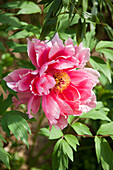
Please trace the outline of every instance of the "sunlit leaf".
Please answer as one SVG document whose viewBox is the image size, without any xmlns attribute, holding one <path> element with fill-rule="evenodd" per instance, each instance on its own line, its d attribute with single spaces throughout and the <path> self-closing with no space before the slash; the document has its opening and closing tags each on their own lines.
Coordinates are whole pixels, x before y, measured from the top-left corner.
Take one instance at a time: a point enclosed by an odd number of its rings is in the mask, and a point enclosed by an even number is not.
<svg viewBox="0 0 113 170">
<path fill-rule="evenodd" d="M 69 134 L 67 134 L 64 136 L 69 145 L 76 151 L 77 151 L 77 149 L 76 145 L 79 145 L 78 139 L 73 135 Z"/>
<path fill-rule="evenodd" d="M 71 160 L 72 162 L 73 160 L 73 151 L 69 145 L 65 140 L 63 140 L 61 141 L 63 152 L 67 154 L 67 155 Z"/>
<path fill-rule="evenodd" d="M 100 111 L 102 110 L 98 111 L 94 110 L 96 109 L 92 109 L 92 110 L 86 113 L 84 113 L 79 117 L 84 118 L 88 118 L 96 120 L 98 119 L 103 120 L 111 121 L 105 114 Z"/>
<path fill-rule="evenodd" d="M 111 72 L 107 65 L 104 61 L 105 60 L 100 59 L 102 58 L 94 57 L 90 57 L 90 61 L 89 59 L 91 65 L 92 65 L 94 69 L 101 71 L 108 79 L 111 83 Z"/>
<path fill-rule="evenodd" d="M 111 123 L 102 124 L 97 132 L 97 134 L 106 135 L 113 135 L 113 122 L 109 122 Z"/>
<path fill-rule="evenodd" d="M 108 142 L 104 137 L 101 144 L 101 163 L 104 170 L 112 170 L 113 166 L 113 152 Z"/>
<path fill-rule="evenodd" d="M 39 133 L 37 134 L 42 135 L 48 137 L 49 137 L 49 133 L 50 133 L 49 129 L 45 128 L 41 128 Z"/>
<path fill-rule="evenodd" d="M 79 122 L 77 122 L 71 125 L 71 127 L 75 130 L 78 135 L 86 135 L 84 134 L 88 135 L 92 135 L 92 134 L 87 126 Z"/>
<path fill-rule="evenodd" d="M 9 161 L 9 155 L 0 144 L 0 160 L 5 164 L 8 169 L 10 168 Z"/>
<path fill-rule="evenodd" d="M 18 12 L 17 14 L 27 14 L 40 13 L 41 11 L 40 7 L 33 2 L 31 1 L 25 1 L 18 7 L 21 8 Z"/>
<path fill-rule="evenodd" d="M 57 139 L 63 136 L 63 134 L 61 130 L 60 129 L 56 129 L 53 125 L 52 128 L 49 134 L 49 139 Z"/>
<path fill-rule="evenodd" d="M 24 38 L 34 35 L 34 33 L 26 31 L 27 30 L 24 30 L 20 31 L 10 36 L 9 39 L 17 39 Z"/>
<path fill-rule="evenodd" d="M 30 134 L 31 133 L 30 129 L 25 119 L 21 116 L 17 114 L 14 114 L 14 113 L 10 111 L 11 112 L 6 112 L 2 118 L 1 123 L 3 129 L 9 136 L 10 134 L 10 130 L 18 140 L 21 139 L 28 147 L 28 137 L 27 130 Z"/>
<path fill-rule="evenodd" d="M 113 48 L 113 42 L 111 41 L 100 41 L 96 46 L 95 50 L 98 52 L 103 53 L 104 54 L 106 58 L 108 58 L 113 61 L 113 49 L 109 49 L 112 48 Z"/>
<path fill-rule="evenodd" d="M 8 143 L 6 141 L 0 133 L 0 140 L 1 140 L 6 143 Z"/>
<path fill-rule="evenodd" d="M 100 162 L 101 154 L 101 139 L 97 136 L 96 135 L 94 140 L 95 142 L 95 149 L 98 162 L 99 163 Z"/>
</svg>

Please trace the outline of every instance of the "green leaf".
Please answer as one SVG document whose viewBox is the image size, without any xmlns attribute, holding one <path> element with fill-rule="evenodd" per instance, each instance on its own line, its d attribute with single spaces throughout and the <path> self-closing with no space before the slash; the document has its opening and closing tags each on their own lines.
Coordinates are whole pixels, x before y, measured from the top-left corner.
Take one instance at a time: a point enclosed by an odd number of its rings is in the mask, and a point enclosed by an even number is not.
<svg viewBox="0 0 113 170">
<path fill-rule="evenodd" d="M 99 41 L 101 42 L 97 43 L 95 50 L 97 51 L 98 50 L 104 48 L 111 48 L 109 47 L 113 48 L 113 42 L 111 41 Z"/>
<path fill-rule="evenodd" d="M 71 127 L 75 130 L 78 135 L 86 135 L 84 134 L 88 135 L 92 135 L 92 134 L 87 126 L 79 122 L 77 122 L 71 125 Z"/>
<path fill-rule="evenodd" d="M 9 94 L 6 100 L 2 100 L 4 99 L 0 100 L 0 115 L 1 115 L 6 111 L 9 106 L 11 106 L 12 102 L 12 98 L 11 94 Z"/>
<path fill-rule="evenodd" d="M 1 119 L 1 124 L 3 131 L 5 131 L 8 136 L 10 136 L 10 131 L 8 127 L 6 116 L 3 116 Z"/>
<path fill-rule="evenodd" d="M 57 17 L 53 17 L 55 18 L 50 18 L 46 20 L 42 29 L 41 36 L 40 34 L 40 39 L 43 40 L 50 32 L 51 31 L 55 30 L 57 21 Z"/>
<path fill-rule="evenodd" d="M 27 46 L 28 45 L 25 44 L 21 45 L 17 47 L 16 46 L 12 52 L 17 52 L 18 53 L 23 52 L 27 52 Z"/>
<path fill-rule="evenodd" d="M 113 166 L 113 152 L 109 144 L 105 138 L 104 137 L 101 143 L 101 163 L 104 170 L 112 170 Z"/>
<path fill-rule="evenodd" d="M 79 145 L 79 141 L 78 140 L 75 136 L 70 134 L 67 134 L 64 136 L 69 145 L 76 151 L 77 151 L 76 144 Z"/>
<path fill-rule="evenodd" d="M 68 119 L 68 123 L 71 124 L 75 117 L 74 115 L 69 115 Z"/>
<path fill-rule="evenodd" d="M 4 4 L 0 6 L 3 8 L 14 9 L 19 8 L 20 3 L 22 2 L 19 1 L 14 1 L 12 2 L 4 3 Z"/>
<path fill-rule="evenodd" d="M 5 48 L 2 42 L 0 40 L 0 51 L 1 49 L 4 53 L 5 52 Z"/>
<path fill-rule="evenodd" d="M 28 114 L 24 113 L 20 111 L 12 110 L 13 111 L 8 111 L 8 114 L 18 115 L 22 117 L 27 120 L 29 120 Z M 33 118 L 32 117 L 32 119 L 33 119 Z M 30 120 L 31 120 L 31 119 L 30 118 Z"/>
<path fill-rule="evenodd" d="M 61 169 L 62 170 L 63 169 L 64 170 L 68 169 L 68 158 L 67 154 L 64 154 L 62 146 L 58 152 L 59 165 L 58 168 L 60 170 Z"/>
<path fill-rule="evenodd" d="M 59 22 L 58 26 L 58 30 L 59 32 L 63 32 L 63 29 L 64 31 L 67 27 L 68 29 L 69 23 L 68 19 L 69 15 L 70 14 L 64 14 L 66 15 L 63 14 L 61 15 L 59 15 L 58 18 L 58 24 Z"/>
<path fill-rule="evenodd" d="M 20 28 L 21 26 L 21 24 L 18 18 L 16 17 L 10 16 L 13 14 L 7 13 L 4 13 L 0 14 L 0 23 L 5 24 L 11 25 L 11 26 Z"/>
<path fill-rule="evenodd" d="M 20 14 L 27 14 L 40 13 L 41 11 L 40 7 L 33 2 L 31 1 L 25 1 L 18 7 L 21 8 L 18 12 L 17 14 L 19 15 Z"/>
<path fill-rule="evenodd" d="M 70 26 L 77 24 L 79 22 L 80 16 L 79 14 L 75 14 L 70 23 Z"/>
<path fill-rule="evenodd" d="M 5 164 L 8 169 L 10 168 L 9 163 L 9 155 L 0 144 L 0 160 Z"/>
<path fill-rule="evenodd" d="M 69 160 L 73 161 L 73 151 L 69 145 L 65 140 L 62 140 L 61 142 L 62 148 L 64 153 L 68 155 L 67 156 L 71 159 Z"/>
<path fill-rule="evenodd" d="M 82 13 L 82 16 L 83 18 L 92 22 L 94 22 L 98 24 L 100 23 L 99 18 L 98 19 L 97 15 L 95 15 L 85 11 L 85 12 Z"/>
<path fill-rule="evenodd" d="M 107 24 L 106 23 L 104 27 L 108 34 L 109 38 L 113 41 L 113 31 L 112 27 L 111 27 Z"/>
<path fill-rule="evenodd" d="M 87 11 L 88 5 L 88 0 L 82 0 L 83 11 L 85 11 L 83 12 Z"/>
<path fill-rule="evenodd" d="M 30 129 L 25 119 L 21 116 L 17 114 L 14 114 L 14 113 L 10 111 L 11 112 L 6 112 L 2 118 L 1 120 L 1 124 L 4 131 L 9 135 L 10 135 L 10 131 L 12 131 L 12 132 L 17 139 L 19 140 L 19 137 L 28 147 L 28 137 L 27 130 L 30 134 L 31 133 Z"/>
<path fill-rule="evenodd" d="M 94 139 L 95 143 L 95 146 L 96 154 L 98 162 L 99 163 L 100 162 L 101 154 L 101 139 L 97 136 L 96 135 Z"/>
<path fill-rule="evenodd" d="M 5 82 L 2 78 L 1 84 L 4 91 L 6 92 L 6 90 L 8 90 L 10 94 L 11 94 L 17 98 L 18 98 L 17 95 L 18 94 L 7 86 L 6 81 Z"/>
<path fill-rule="evenodd" d="M 49 135 L 49 139 L 57 139 L 63 136 L 63 134 L 61 130 L 60 129 L 56 129 L 53 125 Z"/>
<path fill-rule="evenodd" d="M 66 7 L 69 5 L 69 0 L 62 0 L 63 6 Z"/>
<path fill-rule="evenodd" d="M 84 21 L 82 24 L 81 19 L 79 19 L 79 21 L 77 25 L 76 32 L 76 39 L 79 46 L 80 42 L 82 42 L 83 39 L 85 35 L 86 29 L 86 24 Z"/>
<path fill-rule="evenodd" d="M 24 38 L 34 35 L 34 33 L 26 31 L 27 30 L 24 30 L 20 31 L 10 36 L 9 39 L 17 39 Z"/>
<path fill-rule="evenodd" d="M 59 165 L 59 162 L 58 153 L 62 139 L 59 139 L 56 143 L 53 150 L 52 159 L 52 168 L 53 170 L 57 170 Z"/>
<path fill-rule="evenodd" d="M 49 133 L 50 133 L 49 129 L 45 128 L 41 128 L 39 133 L 37 134 L 42 135 L 48 137 L 49 137 Z"/>
<path fill-rule="evenodd" d="M 107 77 L 110 82 L 111 82 L 111 72 L 107 65 L 101 58 L 95 57 L 90 57 L 90 61 L 89 59 L 91 65 L 92 65 L 93 68 L 100 71 Z"/>
<path fill-rule="evenodd" d="M 102 110 L 98 111 L 94 110 L 96 109 L 92 109 L 92 110 L 86 113 L 84 113 L 79 117 L 82 118 L 88 118 L 96 120 L 98 119 L 103 120 L 111 121 L 105 114 L 100 111 Z"/>
<path fill-rule="evenodd" d="M 113 122 L 109 122 L 111 123 L 102 124 L 99 129 L 98 128 L 97 134 L 106 135 L 113 135 Z"/>
<path fill-rule="evenodd" d="M 60 8 L 60 7 L 62 0 L 54 0 L 53 5 L 53 13 L 54 17 L 55 15 L 58 11 Z"/>
<path fill-rule="evenodd" d="M 6 141 L 0 133 L 0 140 L 1 140 L 6 143 L 8 143 Z"/>
<path fill-rule="evenodd" d="M 98 52 L 103 53 L 104 54 L 106 58 L 108 58 L 113 61 L 113 50 L 108 48 L 113 48 L 113 42 L 111 41 L 100 41 L 96 46 L 95 50 Z"/>
<path fill-rule="evenodd" d="M 96 42 L 95 38 L 94 40 L 95 30 L 94 29 L 92 30 L 91 31 L 86 33 L 85 35 L 85 39 L 84 37 L 82 44 L 83 42 L 83 46 L 87 48 L 88 47 L 89 47 L 91 52 L 95 46 Z"/>
</svg>

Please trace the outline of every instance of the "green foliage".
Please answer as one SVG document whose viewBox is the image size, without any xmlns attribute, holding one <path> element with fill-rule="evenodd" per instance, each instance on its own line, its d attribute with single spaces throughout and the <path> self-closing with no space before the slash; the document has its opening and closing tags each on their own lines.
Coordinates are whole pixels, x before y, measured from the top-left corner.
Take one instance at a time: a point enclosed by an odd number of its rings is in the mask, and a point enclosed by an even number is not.
<svg viewBox="0 0 113 170">
<path fill-rule="evenodd" d="M 72 127 L 78 135 L 92 135 L 92 134 L 89 129 L 86 125 L 79 122 L 77 122 L 71 125 Z"/>
<path fill-rule="evenodd" d="M 109 109 L 103 106 L 102 102 L 98 102 L 97 105 L 97 107 L 86 113 L 84 113 L 79 117 L 82 118 L 88 118 L 96 120 L 98 119 L 102 120 L 111 121 L 106 115 L 107 113 L 108 115 Z"/>
<path fill-rule="evenodd" d="M 113 48 L 112 50 L 113 46 L 113 42 L 111 41 L 100 41 L 96 46 L 95 50 L 100 53 L 103 53 L 107 59 L 111 59 L 109 60 L 113 61 Z M 110 48 L 111 48 L 111 49 L 110 50 Z"/>
<path fill-rule="evenodd" d="M 90 63 L 94 69 L 95 69 L 102 72 L 108 79 L 111 83 L 111 71 L 108 66 L 104 61 L 104 60 L 98 57 L 90 57 Z"/>
<path fill-rule="evenodd" d="M 9 163 L 9 153 L 8 155 L 7 151 L 3 150 L 5 149 L 3 148 L 1 142 L 0 145 L 0 160 L 5 164 L 8 169 L 10 168 Z"/>
<path fill-rule="evenodd" d="M 94 48 L 96 44 L 96 41 L 94 37 L 95 35 L 95 31 L 93 28 L 91 31 L 86 33 L 85 35 L 85 39 L 84 37 L 82 44 L 83 42 L 83 46 L 87 48 L 87 47 L 91 49 L 90 50 L 91 53 Z"/>
<path fill-rule="evenodd" d="M 110 146 L 108 142 L 105 138 L 100 138 L 96 136 L 95 139 L 96 153 L 98 161 L 102 160 L 101 161 L 102 167 L 104 170 L 112 170 L 113 164 L 113 151 L 112 151 Z"/>
<path fill-rule="evenodd" d="M 5 142 L 6 143 L 7 143 L 5 139 L 3 138 L 1 134 L 0 135 L 0 159 L 6 166 L 7 168 L 11 167 L 9 165 L 9 155 L 4 149 L 2 145 L 2 142 L 1 141 Z"/>
<path fill-rule="evenodd" d="M 113 135 L 113 122 L 109 122 L 111 123 L 102 124 L 97 132 L 97 134 L 108 135 Z"/>
<path fill-rule="evenodd" d="M 77 151 L 76 145 L 79 145 L 79 141 L 78 140 L 75 136 L 70 134 L 67 134 L 64 136 L 69 145 L 76 151 Z"/>
<path fill-rule="evenodd" d="M 50 139 L 57 139 L 63 136 L 63 134 L 61 130 L 60 129 L 56 129 L 53 125 L 51 130 L 47 129 L 49 128 L 43 128 L 39 130 L 41 131 L 37 134 L 43 135 L 49 138 Z"/>
<path fill-rule="evenodd" d="M 17 14 L 29 14 L 41 12 L 41 10 L 34 2 L 30 1 L 22 1 L 24 2 L 18 1 L 12 1 L 14 2 L 9 2 L 2 5 L 1 7 L 3 8 L 12 9 L 17 9 L 15 8 L 19 9 L 18 8 L 20 9 Z"/>
<path fill-rule="evenodd" d="M 10 136 L 10 130 L 18 140 L 21 139 L 28 147 L 28 136 L 27 131 L 31 134 L 30 128 L 29 127 L 25 119 L 16 112 L 14 115 L 14 111 L 8 111 L 10 112 L 6 112 L 3 116 L 1 120 L 1 125 L 4 131 Z"/>
<path fill-rule="evenodd" d="M 73 151 L 72 149 L 67 142 L 63 139 L 59 139 L 55 145 L 53 152 L 52 159 L 52 166 L 53 170 L 61 169 L 65 169 L 66 170 L 68 167 L 68 158 L 72 159 L 70 160 L 73 161 Z"/>
<path fill-rule="evenodd" d="M 4 99 L 3 101 L 3 95 L 0 96 L 0 115 L 4 114 L 4 113 L 7 109 L 7 108 L 11 106 L 12 102 L 12 97 L 10 93 L 5 101 Z"/>
</svg>

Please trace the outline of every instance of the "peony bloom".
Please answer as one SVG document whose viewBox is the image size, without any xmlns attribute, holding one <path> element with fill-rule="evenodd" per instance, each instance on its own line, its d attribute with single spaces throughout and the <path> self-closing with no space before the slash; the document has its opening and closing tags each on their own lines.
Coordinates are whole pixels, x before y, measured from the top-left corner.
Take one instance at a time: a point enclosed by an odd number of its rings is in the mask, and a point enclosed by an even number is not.
<svg viewBox="0 0 113 170">
<path fill-rule="evenodd" d="M 98 82 L 99 73 L 95 70 L 91 68 L 83 68 L 89 60 L 90 54 L 90 49 L 83 47 L 82 42 L 79 46 L 75 45 L 75 47 L 70 37 L 66 42 L 65 40 L 65 46 L 62 41 L 57 34 L 50 42 L 37 40 L 38 39 L 33 38 L 31 42 L 28 38 L 28 54 L 31 61 L 36 68 L 36 70 L 24 69 L 26 68 L 16 70 L 7 75 L 4 79 L 9 87 L 18 93 L 18 101 L 14 96 L 13 101 L 17 108 L 17 106 L 23 103 L 27 103 L 28 111 L 27 113 L 31 119 L 32 116 L 31 113 L 38 113 L 41 97 L 42 99 L 42 106 L 49 123 L 51 129 L 52 124 L 56 127 L 63 129 L 67 124 L 67 119 L 69 115 L 74 115 L 78 116 L 82 114 L 82 112 L 87 112 L 96 107 L 96 98 L 94 93 L 92 90 L 93 88 Z"/>
</svg>

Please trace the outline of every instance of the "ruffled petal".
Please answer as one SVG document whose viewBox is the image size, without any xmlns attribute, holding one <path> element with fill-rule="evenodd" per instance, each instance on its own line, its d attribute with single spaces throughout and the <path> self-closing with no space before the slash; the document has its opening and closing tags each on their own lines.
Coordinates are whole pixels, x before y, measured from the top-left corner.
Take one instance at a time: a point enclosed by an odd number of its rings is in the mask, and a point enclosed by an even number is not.
<svg viewBox="0 0 113 170">
<path fill-rule="evenodd" d="M 31 84 L 31 88 L 30 88 L 33 94 L 36 95 L 40 95 L 40 96 L 44 95 L 48 95 L 50 93 L 50 89 L 52 89 L 55 85 L 56 83 L 54 78 L 52 78 L 54 77 L 48 74 L 43 74 L 43 76 L 39 77 L 40 76 L 35 77 Z"/>
<path fill-rule="evenodd" d="M 60 128 L 62 130 L 67 126 L 68 122 L 67 121 L 67 117 L 60 115 L 59 119 L 57 119 L 57 124 L 53 125 L 57 128 L 55 129 L 59 129 Z"/>
<path fill-rule="evenodd" d="M 86 113 L 90 111 L 92 109 L 96 107 L 97 102 L 96 101 L 96 97 L 93 91 L 92 90 L 90 98 L 82 103 L 81 102 L 80 109 L 81 111 Z"/>
<path fill-rule="evenodd" d="M 84 48 L 82 44 L 82 42 L 78 47 L 76 44 L 75 49 L 75 56 L 79 61 L 78 69 L 79 68 L 83 68 L 85 66 L 86 62 L 90 61 L 89 60 L 90 54 L 90 49 L 88 48 Z"/>
<path fill-rule="evenodd" d="M 37 113 L 39 109 L 41 97 L 40 96 L 36 96 L 32 95 L 30 99 L 28 101 L 28 106 L 27 104 L 28 110 L 27 115 L 28 113 L 29 118 L 30 118 L 34 117 L 31 115 L 31 109 L 33 113 Z"/>
<path fill-rule="evenodd" d="M 20 91 L 18 88 L 18 83 L 21 79 L 21 75 L 22 76 L 32 71 L 33 70 L 27 69 L 18 69 L 8 74 L 4 79 L 7 83 L 8 87 L 15 91 L 18 91 L 16 92 Z"/>
<path fill-rule="evenodd" d="M 28 55 L 33 65 L 38 69 L 39 69 L 38 64 L 37 66 L 36 54 L 34 46 L 34 43 L 27 38 L 28 46 L 27 44 L 27 49 Z"/>
<path fill-rule="evenodd" d="M 19 92 L 19 93 L 17 93 L 18 99 L 15 96 L 13 96 L 12 101 L 14 104 L 15 106 L 15 110 L 21 104 L 27 103 L 32 96 L 32 93 L 29 92 Z M 19 99 L 19 100 L 18 100 Z"/>
<path fill-rule="evenodd" d="M 65 114 L 63 115 L 68 115 L 73 114 L 73 110 L 70 106 L 70 105 L 66 103 L 66 101 L 61 99 L 58 95 L 53 92 L 51 92 L 51 94 L 52 96 L 59 106 L 61 112 Z"/>
</svg>

